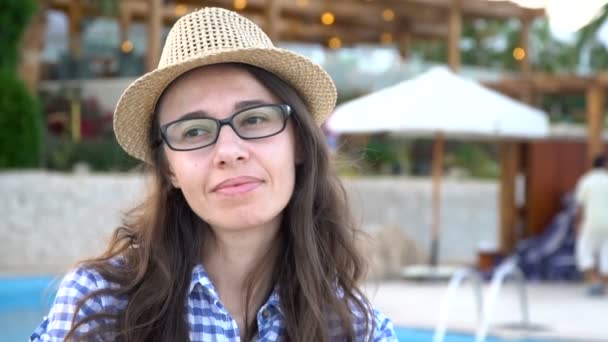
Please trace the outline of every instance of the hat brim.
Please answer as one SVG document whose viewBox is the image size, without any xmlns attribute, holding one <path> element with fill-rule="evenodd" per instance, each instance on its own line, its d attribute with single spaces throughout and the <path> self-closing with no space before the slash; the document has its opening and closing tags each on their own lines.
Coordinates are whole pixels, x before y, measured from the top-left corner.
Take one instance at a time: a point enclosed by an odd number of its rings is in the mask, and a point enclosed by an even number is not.
<svg viewBox="0 0 608 342">
<path fill-rule="evenodd" d="M 154 70 L 138 78 L 125 90 L 119 100 L 115 111 L 113 123 L 116 137 L 118 142 L 128 154 L 145 162 L 151 162 L 149 132 L 151 125 L 152 115 L 159 97 L 167 86 L 178 77 L 189 70 L 202 66 L 223 63 L 241 63 L 253 65 L 269 71 L 290 84 L 299 94 L 307 105 L 315 121 L 320 125 L 334 109 L 337 96 L 335 85 L 328 74 L 319 66 L 307 58 L 287 50 L 279 48 L 243 48 L 239 49 L 226 50 L 215 53 L 193 58 L 189 61 Z"/>
</svg>

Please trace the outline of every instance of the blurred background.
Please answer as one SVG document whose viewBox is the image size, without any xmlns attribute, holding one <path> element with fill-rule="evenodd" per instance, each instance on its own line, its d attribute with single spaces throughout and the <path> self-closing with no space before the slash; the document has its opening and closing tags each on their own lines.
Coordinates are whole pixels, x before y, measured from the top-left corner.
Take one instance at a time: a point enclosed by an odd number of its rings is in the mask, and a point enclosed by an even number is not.
<svg viewBox="0 0 608 342">
<path fill-rule="evenodd" d="M 372 239 L 361 243 L 371 261 L 370 280 L 388 283 L 388 291 L 377 290 L 381 302 L 399 325 L 432 327 L 441 315 L 438 310 L 414 319 L 391 301 L 408 286 L 430 298 L 440 298 L 446 285 L 410 283 L 414 265 L 447 266 L 453 269 L 474 268 L 488 281 L 508 256 L 519 256 L 517 264 L 528 282 L 558 287 L 538 287 L 539 302 L 560 296 L 577 298 L 583 278 L 574 265 L 574 206 L 571 195 L 578 179 L 590 166 L 593 156 L 606 153 L 603 146 L 606 135 L 605 97 L 608 84 L 608 1 L 514 0 L 44 0 L 3 0 L 0 6 L 0 217 L 0 274 L 8 285 L 0 286 L 0 322 L 12 327 L 21 301 L 8 299 L 16 288 L 29 288 L 18 281 L 38 278 L 43 285 L 82 258 L 100 253 L 124 211 L 136 204 L 146 187 L 140 164 L 120 149 L 112 133 L 113 110 L 123 90 L 139 76 L 156 67 L 167 31 L 181 16 L 208 5 L 234 9 L 263 27 L 277 46 L 304 54 L 325 68 L 336 82 L 339 97 L 337 113 L 323 126 L 338 171 L 351 197 L 355 217 Z M 464 98 L 490 115 L 507 102 L 537 115 L 537 122 L 506 110 L 501 111 L 522 130 L 538 126 L 538 133 L 503 132 L 498 120 L 492 130 L 482 132 L 452 128 L 467 121 L 468 109 L 443 110 L 425 129 L 402 127 L 388 121 L 385 126 L 375 124 L 402 114 L 424 117 L 406 98 L 364 106 L 358 99 L 420 79 L 443 66 L 464 86 L 452 86 L 451 79 L 434 79 L 431 87 L 420 99 L 423 108 Z M 564 318 L 541 317 L 551 340 L 578 338 L 585 341 L 608 339 L 598 322 L 576 327 Z M 607 301 L 571 304 L 586 313 L 608 309 Z M 463 318 L 461 330 L 476 331 L 474 319 Z M 351 129 L 341 126 L 338 115 L 361 128 Z M 473 83 L 479 92 L 464 92 Z M 40 309 L 28 318 L 36 323 Z M 507 320 L 514 309 L 507 305 Z M 558 286 L 573 284 L 564 291 Z"/>
</svg>

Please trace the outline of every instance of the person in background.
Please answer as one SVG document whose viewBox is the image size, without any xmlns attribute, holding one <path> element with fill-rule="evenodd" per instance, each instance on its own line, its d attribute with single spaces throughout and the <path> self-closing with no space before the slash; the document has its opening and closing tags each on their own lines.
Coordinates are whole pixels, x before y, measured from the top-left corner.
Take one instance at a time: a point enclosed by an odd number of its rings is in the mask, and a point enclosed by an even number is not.
<svg viewBox="0 0 608 342">
<path fill-rule="evenodd" d="M 608 171 L 605 166 L 605 158 L 600 155 L 593 159 L 593 168 L 581 177 L 576 186 L 575 199 L 578 205 L 578 214 L 576 253 L 577 265 L 580 271 L 584 273 L 585 277 L 591 284 L 588 290 L 588 295 L 601 295 L 605 293 L 608 282 Z"/>
<path fill-rule="evenodd" d="M 332 168 L 327 145 L 319 126 L 335 107 L 336 86 L 325 71 L 305 57 L 275 46 L 258 26 L 235 12 L 217 8 L 205 8 L 180 18 L 169 33 L 158 68 L 139 78 L 125 90 L 115 110 L 114 129 L 118 142 L 129 154 L 145 162 L 149 179 L 149 195 L 141 205 L 127 215 L 102 256 L 82 262 L 64 277 L 48 315 L 30 338 L 34 341 L 84 340 L 141 341 L 397 341 L 391 321 L 373 307 L 360 289 L 365 263 L 355 245 L 358 231 L 350 217 L 345 191 Z"/>
</svg>

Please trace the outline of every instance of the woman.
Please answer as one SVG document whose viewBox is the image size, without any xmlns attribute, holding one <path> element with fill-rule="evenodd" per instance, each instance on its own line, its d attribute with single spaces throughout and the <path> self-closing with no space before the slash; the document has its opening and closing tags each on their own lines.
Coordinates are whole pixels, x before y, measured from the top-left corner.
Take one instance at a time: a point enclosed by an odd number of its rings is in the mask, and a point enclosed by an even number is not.
<svg viewBox="0 0 608 342">
<path fill-rule="evenodd" d="M 341 185 L 330 167 L 328 151 L 319 125 L 332 110 L 337 94 L 329 75 L 306 58 L 275 47 L 257 26 L 234 12 L 210 7 L 181 18 L 173 27 L 164 46 L 159 67 L 134 82 L 121 97 L 116 110 L 114 125 L 117 140 L 128 153 L 144 161 L 153 180 L 149 198 L 127 216 L 103 256 L 84 262 L 64 278 L 50 313 L 30 339 L 44 341 L 56 339 L 142 341 L 331 341 L 396 341 L 390 321 L 372 308 L 357 286 L 362 276 L 363 262 L 354 245 L 355 233 Z"/>
</svg>

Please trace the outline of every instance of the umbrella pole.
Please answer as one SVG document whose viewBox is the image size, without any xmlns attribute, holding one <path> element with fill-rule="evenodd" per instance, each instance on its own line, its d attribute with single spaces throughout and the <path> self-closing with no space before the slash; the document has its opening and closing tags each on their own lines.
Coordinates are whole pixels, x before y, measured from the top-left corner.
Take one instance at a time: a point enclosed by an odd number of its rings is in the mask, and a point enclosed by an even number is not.
<svg viewBox="0 0 608 342">
<path fill-rule="evenodd" d="M 433 155 L 432 168 L 433 185 L 432 186 L 432 216 L 431 237 L 430 260 L 430 266 L 434 267 L 438 265 L 439 243 L 440 215 L 440 190 L 442 174 L 444 149 L 444 137 L 443 133 L 436 133 L 432 154 Z"/>
</svg>

